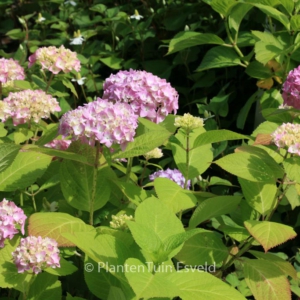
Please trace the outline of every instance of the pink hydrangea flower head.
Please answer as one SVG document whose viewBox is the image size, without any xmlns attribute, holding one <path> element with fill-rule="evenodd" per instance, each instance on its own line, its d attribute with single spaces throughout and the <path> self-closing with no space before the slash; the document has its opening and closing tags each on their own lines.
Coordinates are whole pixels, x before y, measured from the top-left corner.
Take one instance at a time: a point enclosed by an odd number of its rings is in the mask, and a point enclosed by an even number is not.
<svg viewBox="0 0 300 300">
<path fill-rule="evenodd" d="M 48 70 L 54 74 L 58 74 L 59 72 L 68 73 L 74 70 L 79 72 L 81 67 L 80 62 L 77 57 L 77 54 L 66 48 L 63 45 L 58 48 L 53 46 L 40 48 L 33 54 L 29 58 L 29 62 L 28 66 L 30 67 L 36 62 L 40 63 L 44 71 L 44 69 Z"/>
<path fill-rule="evenodd" d="M 14 125 L 23 124 L 32 120 L 37 124 L 42 118 L 46 119 L 49 118 L 51 113 L 57 112 L 61 111 L 59 104 L 55 98 L 41 90 L 26 90 L 18 92 L 10 93 L 3 101 L 5 104 L 4 118 L 3 116 L 2 122 L 9 118 L 12 118 Z"/>
<path fill-rule="evenodd" d="M 32 270 L 36 274 L 40 273 L 44 269 L 49 267 L 54 268 L 60 267 L 60 262 L 59 251 L 57 242 L 53 239 L 46 237 L 46 238 L 31 236 L 21 239 L 20 244 L 12 254 L 14 263 L 15 263 L 18 269 L 18 273 L 22 273 L 26 271 Z"/>
<path fill-rule="evenodd" d="M 59 140 L 56 139 L 44 145 L 46 147 L 59 150 L 67 150 L 71 143 L 71 140 L 63 140 L 65 139 Z"/>
<path fill-rule="evenodd" d="M 298 67 L 290 71 L 288 75 L 286 80 L 283 85 L 283 91 L 282 96 L 284 100 L 284 105 L 291 106 L 297 109 L 300 109 L 300 66 L 298 66 Z"/>
<path fill-rule="evenodd" d="M 8 238 L 12 239 L 14 235 L 18 233 L 18 229 L 16 227 L 21 227 L 21 231 L 23 235 L 25 231 L 24 227 L 25 225 L 26 216 L 21 208 L 17 207 L 14 203 L 14 202 L 9 201 L 4 198 L 0 203 L 0 248 L 4 247 L 4 240 Z"/>
<path fill-rule="evenodd" d="M 299 155 L 300 157 L 300 124 L 284 123 L 275 130 L 271 135 L 276 146 L 280 148 L 287 148 L 288 153 L 293 153 Z"/>
<path fill-rule="evenodd" d="M 167 81 L 156 76 L 151 73 L 144 71 L 128 70 L 130 71 L 120 71 L 116 74 L 112 74 L 109 78 L 106 79 L 103 85 L 104 92 L 103 94 L 103 98 L 113 102 L 121 102 L 130 104 L 136 114 L 140 117 L 144 117 L 154 122 L 158 123 L 164 120 L 167 115 L 173 111 L 175 115 L 178 108 L 178 93 Z"/>
<path fill-rule="evenodd" d="M 15 60 L 11 58 L 9 59 L 1 58 L 0 61 L 0 82 L 2 83 L 6 83 L 15 80 L 21 80 L 25 79 L 25 75 L 24 70 L 19 64 L 18 61 Z"/>
<path fill-rule="evenodd" d="M 181 172 L 179 170 L 175 169 L 174 170 L 167 168 L 169 169 L 158 171 L 149 176 L 150 180 L 152 181 L 156 178 L 160 177 L 165 178 L 167 178 L 173 181 L 183 188 L 184 188 L 185 179 Z M 190 187 L 190 180 L 189 180 L 187 185 L 187 189 L 191 188 Z"/>
<path fill-rule="evenodd" d="M 97 97 L 97 100 L 89 103 L 84 106 L 68 112 L 64 114 L 60 121 L 59 133 L 64 137 L 71 135 L 73 140 L 80 140 L 93 146 L 96 140 L 110 148 L 114 144 L 120 144 L 121 148 L 124 150 L 128 142 L 133 140 L 137 126 L 137 117 L 131 107 L 125 103 L 113 103 Z"/>
</svg>

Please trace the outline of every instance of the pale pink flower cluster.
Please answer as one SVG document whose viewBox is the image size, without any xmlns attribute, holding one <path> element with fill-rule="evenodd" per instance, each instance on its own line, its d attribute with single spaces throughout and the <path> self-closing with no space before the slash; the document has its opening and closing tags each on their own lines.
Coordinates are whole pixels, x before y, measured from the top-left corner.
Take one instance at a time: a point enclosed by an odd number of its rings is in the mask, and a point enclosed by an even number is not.
<svg viewBox="0 0 300 300">
<path fill-rule="evenodd" d="M 290 71 L 288 75 L 286 80 L 283 85 L 283 91 L 282 96 L 284 100 L 284 105 L 291 106 L 297 109 L 300 109 L 300 66 L 298 66 L 298 67 Z"/>
<path fill-rule="evenodd" d="M 48 237 L 44 238 L 40 237 L 31 236 L 21 239 L 20 244 L 12 254 L 14 263 L 15 263 L 18 269 L 18 273 L 22 273 L 25 271 L 32 270 L 36 274 L 40 273 L 44 269 L 49 267 L 53 268 L 60 267 L 60 261 L 58 245 L 56 241 Z"/>
<path fill-rule="evenodd" d="M 26 218 L 27 218 L 22 209 L 18 207 L 14 204 L 14 202 L 9 201 L 4 198 L 0 203 L 0 248 L 4 247 L 4 240 L 8 238 L 11 239 L 15 236 L 14 235 L 18 233 L 18 227 L 22 228 L 21 229 L 22 234 L 24 234 L 24 230 L 25 222 Z"/>
<path fill-rule="evenodd" d="M 54 74 L 58 74 L 61 71 L 65 73 L 71 72 L 73 70 L 79 72 L 81 67 L 80 65 L 80 61 L 78 60 L 76 52 L 72 52 L 70 49 L 66 49 L 63 45 L 59 48 L 52 46 L 39 48 L 34 54 L 29 57 L 29 62 L 28 66 L 30 67 L 36 62 L 41 64 L 43 71 L 44 69 L 48 70 Z"/>
<path fill-rule="evenodd" d="M 153 181 L 154 181 L 155 178 L 159 178 L 159 177 L 163 178 L 167 178 L 173 181 L 183 188 L 184 188 L 185 180 L 184 176 L 182 174 L 179 170 L 175 169 L 174 170 L 167 168 L 169 169 L 158 171 L 149 176 L 150 180 Z M 187 187 L 188 190 L 190 186 L 190 180 L 188 180 Z"/>
<path fill-rule="evenodd" d="M 137 117 L 129 105 L 125 103 L 115 103 L 109 102 L 98 97 L 97 100 L 89 103 L 82 107 L 78 107 L 77 109 L 70 111 L 63 115 L 60 121 L 59 133 L 64 137 L 71 135 L 73 140 L 80 140 L 91 145 L 95 144 L 96 140 L 110 148 L 115 143 L 120 145 L 122 149 L 125 149 L 127 142 L 132 141 L 137 127 Z"/>
<path fill-rule="evenodd" d="M 54 140 L 44 145 L 46 147 L 59 150 L 67 150 L 71 143 L 71 140 L 56 140 L 58 139 Z"/>
<path fill-rule="evenodd" d="M 129 103 L 130 105 L 138 116 L 146 118 L 154 122 L 158 123 L 164 120 L 167 115 L 173 111 L 175 115 L 178 108 L 178 93 L 167 81 L 145 71 L 129 70 L 131 71 L 119 71 L 116 75 L 113 74 L 105 80 L 103 87 L 104 91 L 103 98 L 113 102 L 122 102 Z"/>
<path fill-rule="evenodd" d="M 11 58 L 11 59 L 0 58 L 0 82 L 2 83 L 6 83 L 10 81 L 17 80 L 23 80 L 25 77 L 24 69 L 19 65 L 18 61 L 15 60 Z"/>
<path fill-rule="evenodd" d="M 280 148 L 288 148 L 287 152 L 296 154 L 300 156 L 300 124 L 284 123 L 275 130 L 271 135 L 276 146 Z"/>
<path fill-rule="evenodd" d="M 14 125 L 23 124 L 32 120 L 37 123 L 43 118 L 48 119 L 51 113 L 62 111 L 57 100 L 50 95 L 47 95 L 44 91 L 40 90 L 26 90 L 18 92 L 10 93 L 3 101 L 3 113 L 2 122 L 6 121 L 8 118 L 12 118 Z"/>
</svg>

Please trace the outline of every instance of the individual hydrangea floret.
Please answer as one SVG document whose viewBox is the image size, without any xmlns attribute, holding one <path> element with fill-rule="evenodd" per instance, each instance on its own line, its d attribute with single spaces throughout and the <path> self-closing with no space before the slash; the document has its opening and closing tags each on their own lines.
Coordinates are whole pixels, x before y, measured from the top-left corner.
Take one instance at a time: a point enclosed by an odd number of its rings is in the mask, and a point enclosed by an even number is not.
<svg viewBox="0 0 300 300">
<path fill-rule="evenodd" d="M 137 126 L 137 117 L 129 105 L 125 103 L 114 103 L 98 98 L 97 100 L 89 103 L 84 106 L 68 112 L 64 114 L 60 121 L 59 133 L 64 137 L 71 135 L 72 140 L 80 140 L 93 146 L 96 140 L 110 148 L 114 144 L 120 144 L 122 150 L 124 150 L 128 142 L 133 140 Z"/>
<path fill-rule="evenodd" d="M 44 145 L 46 147 L 59 150 L 67 150 L 71 143 L 71 141 L 69 140 L 54 140 Z"/>
<path fill-rule="evenodd" d="M 294 153 L 300 156 L 300 124 L 284 123 L 275 130 L 271 135 L 276 146 L 280 148 L 287 148 L 289 153 Z"/>
<path fill-rule="evenodd" d="M 156 148 L 150 151 L 145 154 L 144 155 L 144 156 L 146 159 L 147 160 L 154 158 L 161 158 L 163 155 L 162 150 L 160 148 Z"/>
<path fill-rule="evenodd" d="M 18 233 L 18 229 L 20 226 L 22 234 L 24 234 L 24 230 L 25 222 L 26 218 L 27 218 L 22 209 L 16 206 L 14 202 L 9 201 L 4 198 L 0 203 L 0 248 L 4 247 L 4 240 L 8 238 L 11 239 L 15 236 L 14 235 Z"/>
<path fill-rule="evenodd" d="M 300 66 L 298 66 L 298 67 L 290 71 L 288 75 L 286 80 L 283 85 L 283 91 L 282 96 L 284 100 L 284 105 L 291 106 L 297 109 L 300 109 Z"/>
<path fill-rule="evenodd" d="M 41 64 L 43 71 L 44 69 L 48 70 L 54 74 L 58 74 L 60 72 L 68 73 L 74 70 L 79 72 L 81 67 L 80 65 L 80 61 L 78 60 L 76 52 L 72 52 L 70 49 L 66 49 L 63 45 L 59 48 L 52 46 L 39 48 L 34 54 L 29 57 L 29 62 L 28 67 L 30 67 L 36 62 Z"/>
<path fill-rule="evenodd" d="M 103 94 L 103 98 L 113 102 L 122 102 L 129 103 L 137 115 L 141 117 L 144 117 L 154 122 L 158 123 L 164 120 L 167 115 L 173 111 L 175 115 L 178 108 L 178 93 L 167 81 L 145 71 L 139 71 L 131 70 L 129 71 L 119 71 L 116 75 L 112 74 L 109 78 L 106 79 L 103 85 L 104 92 Z"/>
<path fill-rule="evenodd" d="M 188 131 L 190 131 L 199 127 L 203 127 L 204 123 L 203 119 L 199 117 L 195 117 L 191 115 L 188 113 L 187 113 L 183 115 L 185 116 L 177 117 L 175 119 L 175 123 L 173 124 L 177 127 L 180 127 Z"/>
<path fill-rule="evenodd" d="M 25 79 L 25 75 L 24 70 L 19 64 L 18 61 L 15 60 L 11 58 L 9 59 L 1 58 L 0 61 L 0 82 L 5 84 L 6 83 L 16 80 L 21 80 Z"/>
<path fill-rule="evenodd" d="M 182 174 L 179 170 L 175 169 L 174 170 L 167 168 L 169 169 L 158 171 L 149 176 L 150 180 L 152 181 L 156 178 L 160 177 L 165 178 L 167 178 L 173 181 L 183 188 L 184 188 L 185 180 L 184 176 Z M 190 180 L 188 180 L 187 185 L 187 189 L 191 188 L 190 187 Z"/>
<path fill-rule="evenodd" d="M 26 271 L 32 270 L 36 274 L 40 273 L 44 269 L 49 267 L 54 268 L 60 267 L 60 262 L 59 251 L 58 246 L 56 241 L 48 237 L 44 238 L 40 237 L 30 236 L 21 239 L 20 244 L 12 254 L 14 263 L 16 264 L 19 273 Z"/>
<path fill-rule="evenodd" d="M 129 216 L 125 214 L 121 214 L 123 215 L 115 216 L 117 215 L 112 215 L 112 221 L 110 223 L 110 227 L 114 228 L 115 229 L 126 230 L 128 227 L 126 223 L 126 221 L 131 221 L 133 220 L 133 216 L 131 215 Z"/>
<path fill-rule="evenodd" d="M 12 118 L 14 125 L 23 124 L 32 120 L 37 124 L 42 118 L 46 119 L 49 118 L 51 113 L 57 112 L 61 111 L 59 104 L 55 98 L 41 90 L 25 90 L 23 91 L 10 93 L 7 98 L 3 99 L 4 104 L 4 108 L 2 120 L 4 122 L 7 118 Z"/>
</svg>

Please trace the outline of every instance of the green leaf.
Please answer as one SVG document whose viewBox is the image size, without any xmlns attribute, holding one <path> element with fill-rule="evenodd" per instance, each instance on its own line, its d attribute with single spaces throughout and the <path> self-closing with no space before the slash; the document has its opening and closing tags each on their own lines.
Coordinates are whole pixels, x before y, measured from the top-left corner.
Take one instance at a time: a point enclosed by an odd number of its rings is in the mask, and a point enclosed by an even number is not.
<svg viewBox="0 0 300 300">
<path fill-rule="evenodd" d="M 284 25 L 287 30 L 291 29 L 290 28 L 290 23 L 288 17 L 284 14 L 278 10 L 272 7 L 258 3 L 254 3 L 256 4 L 251 4 L 258 8 L 268 16 L 269 16 L 277 20 Z"/>
<path fill-rule="evenodd" d="M 283 243 L 290 239 L 294 239 L 297 235 L 292 227 L 286 225 L 273 222 L 265 221 L 258 221 L 250 220 L 244 222 L 245 227 L 249 232 L 263 247 L 266 253 L 270 249 Z"/>
<path fill-rule="evenodd" d="M 149 266 L 142 263 L 139 259 L 130 258 L 126 260 L 126 266 L 128 266 L 125 271 L 125 275 L 129 283 L 133 289 L 136 295 L 136 299 L 140 299 L 143 298 L 148 299 L 152 297 L 175 297 L 178 293 L 177 289 L 172 282 L 168 280 L 168 273 L 163 271 L 152 274 L 149 269 Z"/>
<path fill-rule="evenodd" d="M 112 156 L 113 159 L 120 158 L 128 158 L 142 155 L 152 150 L 157 147 L 162 145 L 171 135 L 173 133 L 171 133 L 165 129 L 160 126 L 157 130 L 150 131 L 135 138 L 133 142 L 129 142 L 125 150 L 120 152 L 113 155 Z"/>
<path fill-rule="evenodd" d="M 112 69 L 121 69 L 122 67 L 122 65 L 121 65 L 123 61 L 123 59 L 113 56 L 105 58 L 99 58 L 100 61 Z"/>
<path fill-rule="evenodd" d="M 59 123 L 55 124 L 52 123 L 47 125 L 46 130 L 43 131 L 43 135 L 37 140 L 35 144 L 38 146 L 42 146 L 50 142 L 56 138 L 58 134 Z"/>
<path fill-rule="evenodd" d="M 245 278 L 247 284 L 254 296 L 258 300 L 287 300 L 291 299 L 291 295 L 290 286 L 288 281 L 284 275 L 282 275 L 281 270 L 277 266 L 266 260 L 256 259 L 248 259 L 244 258 L 242 263 L 244 267 L 243 269 Z"/>
<path fill-rule="evenodd" d="M 27 151 L 42 153 L 44 153 L 49 156 L 53 156 L 65 159 L 83 163 L 84 164 L 90 164 L 86 156 L 80 155 L 79 154 L 70 152 L 71 151 L 58 150 L 45 147 L 38 147 L 34 145 L 26 145 L 21 148 Z"/>
<path fill-rule="evenodd" d="M 252 106 L 259 98 L 258 93 L 260 92 L 258 91 L 257 91 L 248 99 L 240 111 L 236 122 L 237 126 L 237 128 L 242 129 L 244 128 L 246 120 Z"/>
<path fill-rule="evenodd" d="M 3 127 L 5 127 L 5 124 L 1 122 L 0 125 L 0 138 L 3 137 L 5 137 L 7 133 L 7 130 Z"/>
<path fill-rule="evenodd" d="M 232 7 L 232 8 L 228 18 L 228 21 L 230 28 L 234 29 L 236 33 L 238 33 L 240 24 L 243 19 L 248 12 L 252 7 L 253 6 L 245 3 L 239 3 Z"/>
<path fill-rule="evenodd" d="M 85 232 L 92 231 L 94 227 L 87 225 L 80 219 L 72 216 L 66 213 L 62 213 L 56 212 L 54 213 L 50 212 L 44 213 L 38 213 L 32 214 L 29 218 L 29 222 L 28 229 L 29 235 L 54 238 L 57 242 L 60 247 L 68 247 L 73 246 L 76 244 L 70 243 L 68 239 L 64 238 L 62 234 L 66 232 L 71 234 L 74 232 Z"/>
<path fill-rule="evenodd" d="M 78 95 L 76 90 L 74 86 L 71 81 L 67 80 L 68 79 L 63 79 L 62 82 L 64 86 L 70 89 L 73 95 L 75 95 L 75 96 L 78 100 Z"/>
<path fill-rule="evenodd" d="M 209 3 L 214 10 L 219 13 L 226 17 L 229 15 L 232 8 L 237 3 L 233 0 L 213 0 L 208 2 L 211 2 Z"/>
<path fill-rule="evenodd" d="M 239 178 L 239 182 L 242 188 L 243 193 L 249 205 L 261 214 L 265 216 L 273 208 L 274 204 L 274 199 L 277 191 L 277 187 L 275 183 L 254 182 Z"/>
<path fill-rule="evenodd" d="M 194 178 L 203 173 L 208 169 L 213 159 L 213 153 L 210 144 L 190 149 L 189 154 L 189 165 L 186 164 L 186 151 L 187 139 L 184 131 L 180 130 L 176 135 L 176 139 L 170 139 L 171 142 L 172 152 L 177 166 L 185 178 L 190 179 Z M 190 146 L 194 144 L 195 139 L 202 133 L 206 130 L 201 127 L 192 131 L 189 136 L 189 142 Z"/>
<path fill-rule="evenodd" d="M 174 36 L 174 38 L 170 41 L 169 48 L 167 55 L 172 54 L 190 47 L 206 44 L 214 44 L 221 45 L 226 43 L 221 39 L 221 38 L 214 34 L 208 33 L 201 33 L 190 31 L 183 31 L 185 32 L 180 32 Z"/>
<path fill-rule="evenodd" d="M 191 191 L 181 188 L 178 184 L 167 178 L 156 178 L 154 181 L 154 187 L 159 199 L 171 209 L 175 213 L 191 208 L 195 207 L 197 203 L 197 199 Z"/>
<path fill-rule="evenodd" d="M 51 275 L 47 273 L 40 273 L 35 277 L 34 281 L 30 285 L 29 293 L 28 294 L 26 299 L 31 300 L 55 300 L 60 299 L 62 294 L 61 283 L 56 276 Z"/>
<path fill-rule="evenodd" d="M 0 172 L 2 172 L 10 166 L 17 155 L 19 151 L 20 147 L 20 146 L 14 144 L 10 144 L 4 143 L 2 144 L 0 144 Z"/>
<path fill-rule="evenodd" d="M 230 154 L 214 162 L 226 171 L 237 176 L 247 180 L 257 182 L 274 183 L 276 178 L 274 176 L 273 171 L 263 160 L 256 156 L 250 153 L 244 152 L 239 152 Z"/>
<path fill-rule="evenodd" d="M 245 72 L 251 77 L 259 79 L 264 79 L 272 77 L 273 73 L 272 75 L 271 69 L 265 66 L 261 63 L 257 61 L 252 61 L 247 67 Z"/>
<path fill-rule="evenodd" d="M 298 183 L 300 183 L 300 157 L 291 157 L 289 158 L 284 160 L 283 165 L 289 179 Z"/>
<path fill-rule="evenodd" d="M 258 41 L 255 45 L 255 56 L 256 60 L 264 65 L 268 63 L 271 60 L 283 54 L 283 49 L 278 47 L 273 44 L 262 41 Z"/>
<path fill-rule="evenodd" d="M 32 80 L 40 89 L 45 90 L 46 90 L 47 86 L 47 83 L 45 82 L 39 77 L 33 74 L 34 75 L 31 75 Z M 60 92 L 61 91 L 57 91 L 50 87 L 48 87 L 48 89 L 47 93 L 52 95 L 55 96 L 60 97 L 69 96 L 69 94 Z"/>
<path fill-rule="evenodd" d="M 121 241 L 110 235 L 104 234 L 99 234 L 95 231 L 88 232 L 84 232 L 64 233 L 62 235 L 79 248 L 88 256 L 97 263 L 97 270 L 90 266 L 85 266 L 85 272 L 96 272 L 97 274 L 100 272 L 108 272 L 123 282 L 121 283 L 126 283 L 122 267 L 120 271 L 120 266 L 123 266 L 127 258 L 135 255 L 121 242 Z"/>
<path fill-rule="evenodd" d="M 266 260 L 277 266 L 280 270 L 281 269 L 283 275 L 287 275 L 293 278 L 293 279 L 297 279 L 297 273 L 295 269 L 291 264 L 290 262 L 286 261 L 277 255 L 269 252 L 270 253 L 263 253 L 258 251 L 250 250 L 249 252 L 257 258 L 260 259 Z"/>
<path fill-rule="evenodd" d="M 69 262 L 63 258 L 61 256 L 60 259 L 60 268 L 48 268 L 44 269 L 44 271 L 50 274 L 58 276 L 64 276 L 69 275 L 77 271 L 78 269 L 73 263 Z"/>
<path fill-rule="evenodd" d="M 212 275 L 208 273 L 201 270 L 199 271 L 185 269 L 183 271 L 174 273 L 169 275 L 169 279 L 173 282 L 174 286 L 179 290 L 179 297 L 183 300 L 199 299 L 212 300 L 246 300 L 246 298 L 233 288 L 226 283 Z"/>
<path fill-rule="evenodd" d="M 251 139 L 250 137 L 237 133 L 227 130 L 221 129 L 223 130 L 213 130 L 205 132 L 198 136 L 195 140 L 193 146 L 193 148 L 212 143 L 215 143 L 225 141 L 241 139 Z"/>
<path fill-rule="evenodd" d="M 240 202 L 242 198 L 241 196 L 216 196 L 218 197 L 213 197 L 203 201 L 198 206 L 194 212 L 189 222 L 189 228 L 194 228 L 206 220 L 209 220 L 210 218 L 218 216 L 229 213 L 235 210 Z"/>
<path fill-rule="evenodd" d="M 23 189 L 29 186 L 35 182 L 37 178 L 41 177 L 43 175 L 50 163 L 52 158 L 46 155 L 38 153 L 23 152 L 19 152 L 15 158 L 12 164 L 3 171 L 0 175 L 0 191 L 13 191 Z"/>
<path fill-rule="evenodd" d="M 289 203 L 290 203 L 292 209 L 292 211 L 295 207 L 300 206 L 300 194 L 297 190 L 297 183 L 295 187 L 295 185 L 290 185 L 287 189 L 285 193 L 285 196 Z"/>
<path fill-rule="evenodd" d="M 192 237 L 185 242 L 180 252 L 176 255 L 176 259 L 182 263 L 186 265 L 195 267 L 202 265 L 220 265 L 228 255 L 229 251 L 223 243 L 220 235 L 216 232 L 201 229 L 203 232 L 197 234 Z"/>
<path fill-rule="evenodd" d="M 34 133 L 30 130 L 27 128 L 17 128 L 15 132 L 13 133 L 14 139 L 15 144 L 20 144 L 28 140 L 32 137 L 33 137 Z"/>
<path fill-rule="evenodd" d="M 86 256 L 84 261 L 85 265 L 85 270 L 84 275 L 85 281 L 90 291 L 96 296 L 101 299 L 109 299 L 110 290 L 113 288 L 122 288 L 123 293 L 126 293 L 127 299 L 131 299 L 134 297 L 134 293 L 128 284 L 122 285 L 122 282 L 119 280 L 108 271 L 102 268 L 99 268 L 99 264 L 90 259 L 90 258 Z M 119 269 L 122 271 L 124 270 Z M 123 265 L 120 266 L 123 267 Z M 100 265 L 101 267 L 101 262 Z"/>
<path fill-rule="evenodd" d="M 240 57 L 238 55 L 234 50 L 235 49 L 219 46 L 217 46 L 207 51 L 200 65 L 196 70 L 198 72 L 214 68 L 221 68 L 225 67 L 241 65 Z"/>
<path fill-rule="evenodd" d="M 105 205 L 109 199 L 111 190 L 110 186 L 107 179 L 110 175 L 111 168 L 107 167 L 101 168 L 97 171 L 96 186 L 96 190 L 94 196 L 94 200 L 92 195 L 94 183 L 94 167 L 79 163 L 74 161 L 68 160 L 64 160 L 61 165 L 60 171 L 61 185 L 61 189 L 65 198 L 70 205 L 80 210 L 90 211 L 92 206 L 94 211 L 99 209 Z"/>
</svg>

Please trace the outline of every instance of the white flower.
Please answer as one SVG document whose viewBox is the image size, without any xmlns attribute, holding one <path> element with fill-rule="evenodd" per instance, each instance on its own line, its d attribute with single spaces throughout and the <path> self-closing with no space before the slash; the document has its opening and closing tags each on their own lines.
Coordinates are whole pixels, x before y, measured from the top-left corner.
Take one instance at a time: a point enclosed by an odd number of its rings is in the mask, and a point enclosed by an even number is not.
<svg viewBox="0 0 300 300">
<path fill-rule="evenodd" d="M 71 40 L 70 44 L 73 45 L 81 45 L 84 40 L 84 39 L 81 35 L 72 39 L 69 40 Z"/>
<path fill-rule="evenodd" d="M 83 85 L 84 83 L 84 79 L 85 81 L 86 77 L 81 77 L 83 78 L 75 79 L 70 80 L 74 82 L 76 81 L 78 84 L 79 85 Z"/>
<path fill-rule="evenodd" d="M 42 15 L 40 12 L 38 15 L 37 22 L 40 23 L 41 23 L 46 20 Z"/>
<path fill-rule="evenodd" d="M 141 16 L 137 10 L 136 9 L 134 15 L 130 16 L 131 20 L 132 19 L 140 20 L 145 17 Z"/>
<path fill-rule="evenodd" d="M 64 4 L 72 4 L 70 5 L 75 6 L 78 4 L 74 1 L 70 0 L 66 1 L 65 0 Z"/>
</svg>

